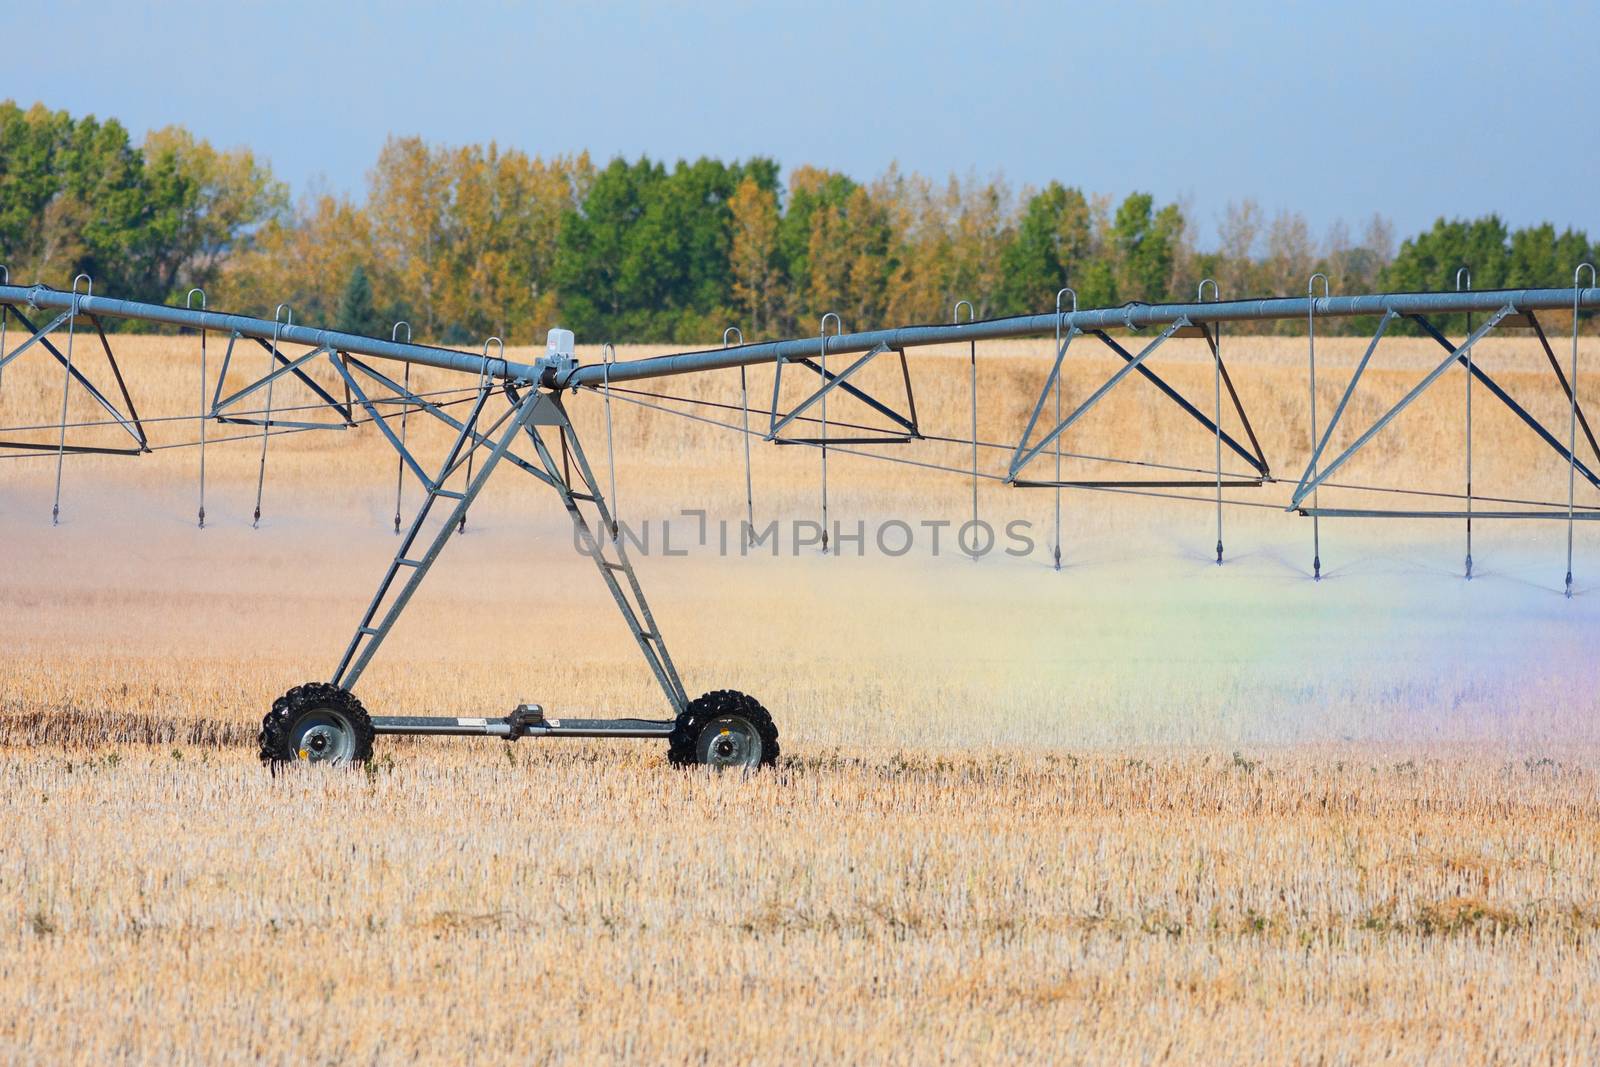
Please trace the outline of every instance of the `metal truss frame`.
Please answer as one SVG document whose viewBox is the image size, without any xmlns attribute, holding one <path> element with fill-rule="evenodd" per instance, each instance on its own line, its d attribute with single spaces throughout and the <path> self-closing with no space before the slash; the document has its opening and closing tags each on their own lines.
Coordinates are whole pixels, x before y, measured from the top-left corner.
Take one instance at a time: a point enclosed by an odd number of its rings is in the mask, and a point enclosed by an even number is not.
<svg viewBox="0 0 1600 1067">
<path fill-rule="evenodd" d="M 612 516 L 558 393 L 532 389 L 524 396 L 514 382 L 505 387 L 509 408 L 486 428 L 479 428 L 491 390 L 482 388 L 436 473 L 430 476 L 386 426 L 385 437 L 424 483 L 425 495 L 330 680 L 346 690 L 355 686 L 500 462 L 511 457 L 512 444 L 525 434 L 538 455 L 539 468 L 520 460 L 517 465 L 557 492 L 573 523 L 582 551 L 592 559 L 675 716 L 687 707 L 689 700 L 621 537 L 596 538 L 595 528 L 612 529 Z M 374 721 L 379 732 L 489 733 L 484 720 L 420 720 L 400 718 Z M 469 463 L 476 452 L 486 453 L 475 473 L 461 489 L 446 488 L 453 474 Z M 417 554 L 433 508 L 440 499 L 454 502 Z M 603 720 L 639 723 L 644 736 L 657 736 L 672 724 L 670 720 Z M 345 369 L 346 380 L 369 412 L 377 412 L 357 380 Z M 602 736 L 615 736 L 631 727 L 604 728 Z M 596 512 L 593 524 L 583 510 L 586 505 Z M 412 395 L 407 402 L 424 403 Z M 546 435 L 555 435 L 555 448 Z"/>
<path fill-rule="evenodd" d="M 1521 311 L 1508 302 L 1458 344 L 1453 344 L 1423 313 L 1405 314 L 1446 351 L 1447 355 L 1406 394 L 1379 417 L 1328 465 L 1318 465 L 1390 324 L 1401 315 L 1391 310 L 1385 313 L 1342 394 L 1293 491 L 1286 510 L 1313 517 L 1489 519 L 1569 519 L 1566 511 L 1441 511 L 1409 509 L 1326 508 L 1305 505 L 1305 500 L 1456 364 L 1460 365 L 1592 486 L 1600 489 L 1600 476 L 1570 451 L 1543 424 L 1470 358 L 1471 348 L 1497 328 L 1522 327 L 1534 329 L 1598 461 L 1600 450 L 1588 428 L 1588 422 L 1532 311 Z M 1592 514 L 1577 512 L 1571 518 L 1600 518 L 1600 511 Z"/>
<path fill-rule="evenodd" d="M 1057 348 L 1056 358 L 1014 450 L 1006 481 L 1020 488 L 1219 488 L 1218 479 L 1038 480 L 1019 478 L 1020 472 L 1134 371 L 1156 386 L 1169 399 L 1256 471 L 1253 476 L 1221 480 L 1220 488 L 1256 488 L 1272 477 L 1269 464 L 1220 355 L 1215 326 L 1183 317 L 1173 322 L 1135 356 L 1101 329 L 1082 331 L 1071 327 Z M 1145 364 L 1148 359 L 1170 338 L 1199 337 L 1204 338 L 1251 446 L 1248 450 Z M 1124 360 L 1123 365 L 1081 405 L 1030 446 L 1030 441 L 1048 400 L 1057 384 L 1072 340 L 1086 331 Z"/>
<path fill-rule="evenodd" d="M 810 358 L 780 359 L 775 362 L 773 397 L 769 417 L 769 427 L 762 439 L 780 445 L 847 445 L 904 444 L 923 439 L 917 416 L 914 393 L 906 354 L 903 348 L 896 349 L 887 344 L 879 344 L 872 347 L 842 371 L 830 372 Z M 888 430 L 868 436 L 781 437 L 782 431 L 835 389 L 855 398 L 899 427 L 899 431 Z M 907 414 L 898 412 L 848 381 L 877 357 L 894 350 L 898 357 L 906 393 Z M 783 367 L 787 362 L 814 371 L 823 381 L 818 388 L 781 417 L 778 410 Z"/>
<path fill-rule="evenodd" d="M 57 360 L 75 382 L 88 393 L 135 442 L 132 447 L 111 447 L 0 440 L 0 448 L 67 454 L 136 455 L 150 452 L 148 437 L 100 319 L 93 315 L 85 315 L 95 327 L 102 349 L 111 369 L 126 412 L 122 412 L 49 339 L 50 334 L 73 317 L 71 310 L 62 313 L 40 329 L 18 308 L 12 307 L 11 312 L 30 333 L 29 337 L 9 353 L 0 353 L 0 370 L 37 343 Z"/>
<path fill-rule="evenodd" d="M 475 448 L 489 445 L 488 437 L 470 422 L 456 419 L 441 406 L 415 393 L 362 360 L 346 353 L 339 353 L 329 358 L 353 394 L 355 401 L 368 415 L 397 453 L 403 467 L 410 469 L 425 488 L 433 480 L 425 471 L 403 437 L 395 433 L 380 405 L 394 405 L 405 411 L 417 411 L 429 416 L 455 431 L 468 434 Z M 503 458 L 514 466 L 537 478 L 545 479 L 543 472 L 531 462 L 509 449 Z M 352 371 L 389 390 L 391 395 L 371 397 Z M 485 384 L 494 380 L 480 376 L 479 393 L 486 392 Z"/>
<path fill-rule="evenodd" d="M 217 377 L 209 415 L 219 422 L 229 424 L 307 430 L 332 429 L 348 429 L 354 426 L 351 398 L 347 396 L 342 404 L 306 373 L 303 366 L 322 355 L 333 356 L 337 350 L 324 343 L 302 355 L 291 359 L 278 350 L 276 343 L 259 337 L 250 338 L 269 353 L 269 365 L 275 365 L 268 373 L 224 398 L 220 394 L 233 357 L 235 343 L 242 335 L 236 331 L 231 333 Z M 224 414 L 226 410 L 244 398 L 267 388 L 285 375 L 291 375 L 310 389 L 320 401 L 339 415 L 342 421 L 336 423 L 298 420 L 272 419 L 270 409 L 260 418 Z"/>
</svg>

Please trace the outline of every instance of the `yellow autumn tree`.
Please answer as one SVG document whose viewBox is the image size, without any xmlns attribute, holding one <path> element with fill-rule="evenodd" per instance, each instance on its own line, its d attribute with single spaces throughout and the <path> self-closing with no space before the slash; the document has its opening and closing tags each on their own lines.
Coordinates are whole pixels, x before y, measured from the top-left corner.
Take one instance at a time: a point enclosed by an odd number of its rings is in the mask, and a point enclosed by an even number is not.
<svg viewBox="0 0 1600 1067">
<path fill-rule="evenodd" d="M 951 176 L 944 192 L 944 214 L 950 234 L 950 273 L 947 279 L 947 296 L 950 306 L 963 299 L 970 301 L 978 318 L 988 317 L 993 311 L 993 300 L 1003 285 L 1002 252 L 1015 233 L 1015 208 L 1009 188 L 998 178 L 985 182 L 970 178 L 965 181 Z"/>
<path fill-rule="evenodd" d="M 751 176 L 743 179 L 729 203 L 733 224 L 730 258 L 733 298 L 737 309 L 743 312 L 752 338 L 760 335 L 776 316 L 779 294 L 777 287 L 779 276 L 774 260 L 777 249 L 779 213 L 776 195 L 771 189 L 763 189 Z"/>
<path fill-rule="evenodd" d="M 544 161 L 515 150 L 503 151 L 494 143 L 455 148 L 431 147 L 418 138 L 389 139 L 371 176 L 367 211 L 372 221 L 378 289 L 389 288 L 409 300 L 419 332 L 461 343 L 491 335 L 528 340 L 554 322 L 555 294 L 549 283 L 562 217 L 580 201 L 594 172 L 587 154 Z"/>
<path fill-rule="evenodd" d="M 838 312 L 848 325 L 881 322 L 887 279 L 889 232 L 888 213 L 864 186 L 852 189 L 842 202 L 822 206 L 812 214 L 808 254 L 810 269 L 808 299 L 813 310 Z"/>
<path fill-rule="evenodd" d="M 875 194 L 887 211 L 892 240 L 892 268 L 886 281 L 885 316 L 890 322 L 941 322 L 949 311 L 949 278 L 953 247 L 941 208 L 934 196 L 931 183 L 923 175 L 903 173 L 893 165 L 874 185 Z"/>
<path fill-rule="evenodd" d="M 302 200 L 290 217 L 271 221 L 257 233 L 250 249 L 223 262 L 218 283 L 210 294 L 210 306 L 257 313 L 269 317 L 279 303 L 289 303 L 298 322 L 329 322 L 339 295 L 355 268 L 372 262 L 371 237 L 367 214 L 347 199 L 326 194 Z"/>
</svg>

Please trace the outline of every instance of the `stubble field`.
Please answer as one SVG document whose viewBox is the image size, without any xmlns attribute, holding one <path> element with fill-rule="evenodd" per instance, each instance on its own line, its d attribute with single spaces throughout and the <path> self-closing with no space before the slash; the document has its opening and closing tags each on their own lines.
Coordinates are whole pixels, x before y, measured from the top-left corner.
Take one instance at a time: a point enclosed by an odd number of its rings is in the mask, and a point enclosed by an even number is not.
<svg viewBox="0 0 1600 1067">
<path fill-rule="evenodd" d="M 1065 493 L 1062 572 L 1051 570 L 1052 493 L 981 486 L 984 517 L 1025 523 L 1036 551 L 969 562 L 921 524 L 965 517 L 971 491 L 958 475 L 831 456 L 832 518 L 865 531 L 864 549 L 825 559 L 810 548 L 723 558 L 714 531 L 744 514 L 743 456 L 737 435 L 613 398 L 620 515 L 655 537 L 640 574 L 691 692 L 736 686 L 772 707 L 784 739 L 779 768 L 747 777 L 674 772 L 654 743 L 381 741 L 367 768 L 268 773 L 255 761 L 254 728 L 273 695 L 330 672 L 393 547 L 394 461 L 372 427 L 271 439 L 260 530 L 250 529 L 260 444 L 244 440 L 208 450 L 207 529 L 195 530 L 197 453 L 67 460 L 61 527 L 50 527 L 54 459 L 0 460 L 0 787 L 10 831 L 0 854 L 0 1049 L 9 1061 L 487 1062 L 632 1058 L 641 1061 L 1580 1062 L 1600 1043 L 1600 754 L 1595 698 L 1600 546 L 1578 525 L 1578 597 L 1563 599 L 1564 526 L 1479 522 L 1474 582 L 1462 582 L 1458 522 L 1323 523 L 1324 582 L 1311 583 L 1309 522 L 1263 507 L 1227 511 L 1228 565 L 1214 566 L 1215 511 L 1203 502 Z M 358 690 L 380 714 L 502 714 L 524 698 L 564 713 L 663 713 L 661 701 L 548 489 L 503 469 Z M 1303 338 L 1225 341 L 1224 353 L 1277 476 L 1294 478 L 1307 457 Z M 1463 475 L 1461 375 L 1453 373 L 1340 479 L 1457 492 Z M 1214 443 L 1132 379 L 1068 442 L 1071 450 L 1207 467 Z M 1474 489 L 1484 496 L 1565 501 L 1566 466 L 1477 393 Z M 195 338 L 114 338 L 144 416 L 192 415 L 199 393 Z M 1013 438 L 1048 361 L 1048 344 L 980 347 L 980 436 Z M 817 454 L 755 443 L 753 465 L 757 522 L 816 517 Z M 959 438 L 969 419 L 965 350 L 912 358 L 926 431 Z M 1553 427 L 1565 411 L 1536 347 L 1521 341 L 1479 347 L 1482 363 Z M 1398 341 L 1352 411 L 1351 436 L 1438 359 L 1430 342 Z M 60 371 L 18 360 L 0 383 L 0 424 L 47 422 Z M 1210 397 L 1211 366 L 1192 341 L 1156 367 L 1197 400 Z M 1364 344 L 1319 342 L 1324 419 Z M 601 398 L 569 399 L 592 460 L 606 465 Z M 735 402 L 737 376 L 663 383 L 674 395 Z M 1086 351 L 1068 379 L 1069 406 L 1114 368 Z M 969 445 L 934 442 L 897 454 L 954 467 L 970 462 Z M 873 537 L 891 519 L 919 531 L 912 551 L 889 558 Z M 192 438 L 192 422 L 151 423 L 157 444 Z M 1373 505 L 1386 497 L 1341 489 L 1323 503 Z M 1281 484 L 1229 497 L 1282 503 Z M 893 398 L 897 366 L 865 381 Z M 771 377 L 752 372 L 751 395 L 770 398 Z M 985 474 L 1004 466 L 1000 449 L 982 450 Z"/>
</svg>

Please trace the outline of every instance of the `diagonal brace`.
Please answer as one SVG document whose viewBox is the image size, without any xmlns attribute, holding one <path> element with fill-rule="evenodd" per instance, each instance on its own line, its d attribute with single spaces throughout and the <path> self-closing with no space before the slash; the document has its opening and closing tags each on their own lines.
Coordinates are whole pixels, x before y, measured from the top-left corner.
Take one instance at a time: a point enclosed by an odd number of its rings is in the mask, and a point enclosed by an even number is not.
<svg viewBox="0 0 1600 1067">
<path fill-rule="evenodd" d="M 11 309 L 25 327 L 33 331 L 32 335 L 9 354 L 0 353 L 0 370 L 36 343 L 42 342 L 46 336 L 54 331 L 71 317 L 71 311 L 63 312 L 41 329 L 35 329 L 22 314 L 19 309 Z"/>
<path fill-rule="evenodd" d="M 298 372 L 305 364 L 318 357 L 331 352 L 327 346 L 321 346 L 291 361 L 279 353 L 278 358 L 283 364 L 261 378 L 249 384 L 223 399 L 214 402 L 211 414 L 220 418 L 224 409 L 233 405 L 242 398 L 263 388 L 285 375 Z M 300 377 L 305 381 L 307 377 L 302 373 Z"/>
<path fill-rule="evenodd" d="M 604 546 L 579 508 L 580 500 L 594 504 L 601 527 L 610 529 L 614 522 L 577 436 L 556 393 L 551 399 L 554 417 L 544 424 L 555 426 L 560 436 L 562 455 L 559 463 L 533 423 L 525 427 L 569 514 L 580 542 L 580 550 L 591 557 L 674 713 L 679 715 L 690 702 L 625 548 L 625 538 L 610 539 L 618 558 L 613 562 L 604 557 Z M 569 467 L 568 459 L 574 460 L 585 491 L 576 488 Z M 508 397 L 515 401 L 515 386 L 507 388 Z M 628 583 L 626 592 L 617 574 L 623 575 Z"/>
<path fill-rule="evenodd" d="M 1514 307 L 1509 304 L 1504 306 L 1475 331 L 1459 346 L 1451 348 L 1450 354 L 1395 405 L 1383 415 L 1335 460 L 1314 477 L 1302 479 L 1285 510 L 1297 510 L 1302 500 L 1325 481 L 1415 400 L 1473 345 L 1486 335 L 1508 315 L 1514 313 Z"/>
<path fill-rule="evenodd" d="M 1254 447 L 1254 453 L 1248 451 L 1227 432 L 1220 432 L 1223 443 L 1262 475 L 1268 475 L 1269 469 L 1260 446 L 1236 393 L 1226 368 L 1216 350 L 1216 343 L 1209 328 L 1202 327 L 1205 331 L 1208 344 L 1219 364 L 1220 373 L 1229 391 L 1235 409 Z M 1213 435 L 1219 434 L 1217 425 L 1168 383 L 1148 367 L 1138 366 L 1139 373 Z M 1095 331 L 1097 337 L 1127 362 L 1135 357 L 1103 331 Z"/>
<path fill-rule="evenodd" d="M 1135 371 L 1167 340 L 1179 330 L 1192 324 L 1186 316 L 1180 316 L 1117 371 L 1075 410 L 1044 436 L 1018 460 L 1014 460 L 1009 474 L 1013 478 L 1020 468 L 1030 462 L 1069 428 L 1078 421 L 1122 380 Z"/>
<path fill-rule="evenodd" d="M 1081 332 L 1075 327 L 1071 327 L 1058 345 L 1057 354 L 1034 408 L 1014 450 L 1008 474 L 1008 480 L 1014 480 L 1022 462 L 1022 455 L 1042 413 L 1046 403 L 1059 379 L 1064 359 L 1072 341 Z"/>
<path fill-rule="evenodd" d="M 420 410 L 459 432 L 465 432 L 468 425 L 452 417 L 440 406 L 416 394 L 368 364 L 344 352 L 341 360 L 391 391 L 401 403 Z M 530 462 L 513 452 L 508 452 L 503 458 L 514 466 L 549 484 L 548 476 Z M 481 432 L 472 429 L 471 436 L 476 444 L 486 444 L 486 436 Z M 423 476 L 422 481 L 425 486 L 429 484 L 429 479 Z M 379 418 L 380 427 L 387 425 Z"/>
<path fill-rule="evenodd" d="M 803 357 L 792 360 L 779 359 L 775 365 L 773 401 L 769 417 L 769 431 L 762 439 L 780 444 L 793 443 L 820 443 L 812 439 L 786 440 L 778 438 L 778 432 L 836 387 L 902 428 L 907 434 L 906 441 L 922 439 L 916 413 L 915 399 L 904 349 L 895 349 L 884 341 L 857 359 L 849 368 L 837 373 L 827 371 L 810 358 Z M 876 357 L 888 351 L 897 351 L 905 385 L 909 416 L 897 412 L 847 380 Z M 805 367 L 823 377 L 824 385 L 780 420 L 777 407 L 781 384 L 782 367 L 789 362 Z M 829 443 L 871 443 L 878 438 L 851 439 L 843 438 Z M 884 439 L 890 443 L 903 443 L 899 437 Z"/>
<path fill-rule="evenodd" d="M 243 397 L 275 381 L 286 374 L 291 374 L 312 390 L 315 395 L 344 419 L 343 425 L 337 428 L 348 429 L 354 425 L 349 404 L 341 403 L 305 372 L 302 366 L 317 356 L 331 352 L 327 345 L 323 345 L 304 355 L 291 360 L 262 338 L 252 338 L 276 360 L 281 366 L 225 399 L 219 401 L 214 393 L 211 415 L 221 422 L 239 425 L 262 425 L 289 426 L 311 429 L 334 429 L 334 424 L 309 422 L 288 422 L 277 420 L 243 418 L 223 415 L 222 410 Z M 216 387 L 219 395 L 232 353 L 232 337 Z"/>
<path fill-rule="evenodd" d="M 1600 461 L 1600 446 L 1582 407 L 1573 396 L 1572 387 L 1552 349 L 1541 324 L 1532 310 L 1526 312 L 1530 323 L 1535 331 L 1564 395 L 1575 410 L 1576 418 L 1583 430 L 1592 452 Z"/>
<path fill-rule="evenodd" d="M 1235 411 L 1248 438 L 1257 461 L 1252 464 L 1264 478 L 1270 478 L 1270 470 L 1263 450 L 1237 392 L 1225 363 L 1220 356 L 1219 343 L 1219 328 L 1215 323 L 1208 328 L 1203 328 L 1205 338 L 1214 358 L 1223 384 L 1227 390 Z M 1226 440 L 1227 434 L 1218 434 Z M 1202 423 L 1210 422 L 1202 417 Z M 1181 406 L 1188 402 L 1180 401 Z"/>
<path fill-rule="evenodd" d="M 1474 362 L 1469 365 L 1473 376 L 1479 381 L 1514 414 L 1531 429 L 1564 460 L 1570 461 L 1575 471 L 1580 473 L 1593 485 L 1600 489 L 1600 478 L 1586 465 L 1572 455 L 1562 443 L 1529 412 L 1512 398 L 1506 390 L 1487 375 L 1478 363 Z M 1448 348 L 1450 342 L 1422 315 L 1411 315 L 1413 319 L 1440 344 Z M 1460 360 L 1465 364 L 1465 357 Z"/>
<path fill-rule="evenodd" d="M 399 455 L 400 459 L 409 467 L 424 486 L 431 484 L 428 474 L 421 466 L 412 453 L 388 425 L 384 417 L 345 365 L 346 356 L 341 353 L 329 353 L 330 361 L 352 391 L 355 398 Z"/>
<path fill-rule="evenodd" d="M 1387 310 L 1381 320 L 1376 331 L 1365 352 L 1355 369 L 1330 419 L 1297 484 L 1297 488 L 1306 484 L 1328 444 L 1356 388 L 1390 323 L 1397 315 L 1391 310 Z"/>
<path fill-rule="evenodd" d="M 850 394 L 866 401 L 877 410 L 908 429 L 913 427 L 904 418 L 848 384 L 848 379 L 881 354 L 891 350 L 887 344 L 880 343 L 861 356 L 843 371 L 836 373 L 822 371 L 820 367 L 808 359 L 802 359 L 795 362 L 811 367 L 824 377 L 824 384 L 784 416 L 772 422 L 765 439 L 769 441 L 773 440 L 781 430 L 835 389 L 842 387 Z"/>
<path fill-rule="evenodd" d="M 35 331 L 28 341 L 12 353 L 12 359 L 35 341 L 42 345 L 69 373 L 72 378 L 134 439 L 138 447 L 130 450 L 97 448 L 91 450 L 100 454 L 135 454 L 149 450 L 147 439 L 106 338 L 97 319 L 87 315 L 95 324 L 125 402 L 133 414 L 131 421 L 84 375 L 79 367 L 69 362 L 66 357 L 46 336 L 61 319 L 41 330 L 36 330 L 31 321 L 16 307 L 11 311 L 27 329 Z M 64 451 L 91 451 L 83 447 L 69 448 Z M 18 443 L 10 443 L 10 447 L 29 447 Z"/>
<path fill-rule="evenodd" d="M 460 521 L 516 438 L 534 417 L 546 398 L 535 391 L 514 408 L 499 438 L 493 444 L 475 476 L 460 494 L 453 494 L 457 502 L 419 559 L 396 557 L 331 681 L 352 690 L 436 560 L 453 535 Z M 370 626 L 399 568 L 404 565 L 412 571 L 376 625 Z M 409 546 L 421 529 L 421 525 L 441 491 L 434 487 L 418 513 L 405 543 Z M 447 470 L 468 435 L 462 433 L 446 462 Z M 471 417 L 474 423 L 482 407 L 481 401 Z M 481 440 L 470 447 L 481 447 Z"/>
</svg>

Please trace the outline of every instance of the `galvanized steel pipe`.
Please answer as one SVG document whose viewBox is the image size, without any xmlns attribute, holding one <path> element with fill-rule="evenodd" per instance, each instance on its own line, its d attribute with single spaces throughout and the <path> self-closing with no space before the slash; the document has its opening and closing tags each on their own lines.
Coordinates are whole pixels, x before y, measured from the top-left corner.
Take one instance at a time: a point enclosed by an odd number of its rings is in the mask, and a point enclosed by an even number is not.
<svg viewBox="0 0 1600 1067">
<path fill-rule="evenodd" d="M 491 359 L 488 373 L 494 378 L 536 382 L 553 387 L 599 386 L 701 371 L 821 357 L 825 354 L 863 353 L 881 345 L 891 350 L 1004 338 L 1052 335 L 1058 327 L 1085 331 L 1170 325 L 1181 318 L 1204 323 L 1334 317 L 1494 312 L 1509 304 L 1521 311 L 1600 307 L 1600 287 L 1534 289 L 1281 298 L 1166 304 L 1133 303 L 1119 307 L 1006 317 L 959 324 L 920 325 L 752 344 L 617 362 L 582 366 L 560 375 L 542 361 L 531 364 Z M 484 373 L 484 356 L 439 347 L 390 341 L 311 327 L 278 325 L 279 341 L 478 374 Z M 226 332 L 271 340 L 276 326 L 271 320 L 95 296 L 79 297 L 81 313 Z M 69 311 L 73 294 L 40 286 L 0 285 L 0 304 Z"/>
<path fill-rule="evenodd" d="M 390 359 L 476 374 L 484 372 L 485 356 L 426 345 L 381 340 L 365 336 L 303 326 L 287 326 L 268 320 L 245 316 L 94 296 L 79 297 L 80 313 L 98 316 L 133 319 L 195 329 L 207 329 L 270 341 L 276 336 L 280 342 L 320 347 L 376 358 Z M 25 287 L 0 285 L 0 304 L 66 310 L 72 307 L 72 294 L 42 286 Z M 544 368 L 540 366 L 504 361 L 497 357 L 489 360 L 492 378 L 535 382 Z"/>
<path fill-rule="evenodd" d="M 1316 317 L 1382 316 L 1388 310 L 1398 315 L 1494 312 L 1510 303 L 1519 310 L 1567 309 L 1576 302 L 1583 308 L 1600 307 L 1600 288 L 1566 289 L 1483 290 L 1468 292 L 1376 294 L 1357 296 L 1300 297 L 1171 304 L 1129 304 L 1122 307 L 1008 317 L 967 323 L 911 326 L 830 336 L 825 343 L 829 354 L 864 352 L 880 345 L 896 349 L 981 340 L 1054 334 L 1057 326 L 1087 331 L 1129 327 L 1166 326 L 1180 319 L 1209 323 L 1232 321 L 1303 319 L 1314 309 Z M 821 338 L 810 337 L 640 359 L 612 364 L 608 378 L 613 384 L 693 372 L 822 356 Z M 564 376 L 559 385 L 592 386 L 601 383 L 602 368 L 586 365 Z"/>
</svg>

